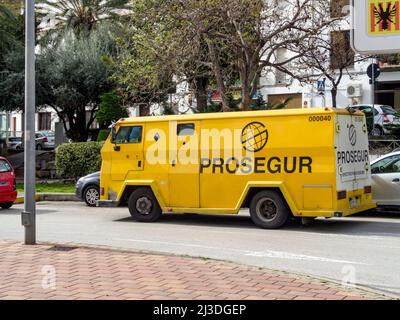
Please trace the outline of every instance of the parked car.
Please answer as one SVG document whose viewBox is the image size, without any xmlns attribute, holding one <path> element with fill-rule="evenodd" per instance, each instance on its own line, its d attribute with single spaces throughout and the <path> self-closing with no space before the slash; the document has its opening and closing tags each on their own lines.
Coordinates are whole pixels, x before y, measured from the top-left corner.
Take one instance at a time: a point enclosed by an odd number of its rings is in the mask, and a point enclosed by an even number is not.
<svg viewBox="0 0 400 320">
<path fill-rule="evenodd" d="M 36 133 L 36 149 L 39 150 L 50 149 L 54 149 L 55 145 L 55 137 L 53 132 L 49 131 L 41 131 Z"/>
<path fill-rule="evenodd" d="M 396 152 L 390 153 L 371 162 L 372 178 L 372 190 L 374 199 L 380 207 L 400 207 L 400 151 Z"/>
<path fill-rule="evenodd" d="M 0 207 L 3 209 L 7 209 L 11 208 L 17 197 L 16 184 L 16 179 L 14 170 L 9 161 L 5 157 L 0 157 Z"/>
<path fill-rule="evenodd" d="M 23 150 L 22 139 L 21 137 L 10 137 L 8 138 L 7 139 L 7 146 L 8 150 L 15 151 L 21 151 Z"/>
<path fill-rule="evenodd" d="M 100 198 L 100 172 L 97 172 L 86 176 L 79 179 L 76 185 L 76 193 L 77 197 L 85 201 L 87 205 L 91 207 L 95 207 L 97 202 Z"/>
<path fill-rule="evenodd" d="M 400 120 L 399 113 L 393 107 L 385 105 L 374 105 L 374 127 L 371 132 L 371 135 L 376 137 L 385 135 L 390 132 L 384 126 L 391 124 L 396 125 L 400 124 Z M 363 104 L 361 105 L 355 105 L 350 108 L 354 109 L 358 109 L 362 111 L 367 114 L 372 112 L 372 104 Z M 372 115 L 371 117 L 371 123 L 372 121 Z"/>
<path fill-rule="evenodd" d="M 36 132 L 35 136 L 36 150 L 54 149 L 55 147 L 55 137 L 53 132 L 49 131 L 39 131 L 41 132 Z M 15 140 L 15 143 L 20 143 L 14 148 L 18 147 L 17 151 L 21 151 L 24 150 L 24 143 L 23 138 L 9 138 L 9 140 L 11 139 Z M 9 148 L 10 150 L 14 150 L 15 149 L 10 149 L 10 146 Z"/>
</svg>

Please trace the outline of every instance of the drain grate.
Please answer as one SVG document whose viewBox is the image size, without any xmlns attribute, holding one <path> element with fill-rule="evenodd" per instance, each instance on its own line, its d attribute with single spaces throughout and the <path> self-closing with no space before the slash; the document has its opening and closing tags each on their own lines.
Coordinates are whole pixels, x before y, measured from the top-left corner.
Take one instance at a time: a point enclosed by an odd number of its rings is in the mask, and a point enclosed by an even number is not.
<svg viewBox="0 0 400 320">
<path fill-rule="evenodd" d="M 54 246 L 48 249 L 48 251 L 65 252 L 69 252 L 79 248 L 75 247 L 69 246 Z"/>
</svg>

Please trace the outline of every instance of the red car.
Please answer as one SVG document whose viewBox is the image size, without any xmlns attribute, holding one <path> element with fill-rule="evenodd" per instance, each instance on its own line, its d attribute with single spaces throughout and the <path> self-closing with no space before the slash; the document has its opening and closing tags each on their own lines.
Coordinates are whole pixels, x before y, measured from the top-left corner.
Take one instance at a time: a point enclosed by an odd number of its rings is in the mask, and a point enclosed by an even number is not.
<svg viewBox="0 0 400 320">
<path fill-rule="evenodd" d="M 7 159 L 3 157 L 0 157 L 0 207 L 3 209 L 7 209 L 11 208 L 13 204 L 17 197 L 16 183 L 16 179 L 13 167 L 11 165 Z"/>
</svg>

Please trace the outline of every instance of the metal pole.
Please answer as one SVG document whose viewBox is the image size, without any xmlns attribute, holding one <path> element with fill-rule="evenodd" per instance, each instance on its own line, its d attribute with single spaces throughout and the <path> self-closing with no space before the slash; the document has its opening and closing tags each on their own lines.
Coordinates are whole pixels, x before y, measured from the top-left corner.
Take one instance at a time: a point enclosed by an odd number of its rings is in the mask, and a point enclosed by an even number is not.
<svg viewBox="0 0 400 320">
<path fill-rule="evenodd" d="M 24 144 L 25 144 L 24 159 L 25 172 L 24 181 L 24 188 L 25 192 L 24 211 L 22 214 L 22 222 L 25 227 L 25 244 L 30 245 L 36 244 L 36 210 L 35 195 L 36 173 L 36 161 L 35 138 L 35 56 L 35 0 L 25 0 L 25 32 L 26 36 L 25 49 L 25 117 Z"/>
<path fill-rule="evenodd" d="M 372 67 L 372 71 L 371 86 L 371 95 L 372 113 L 372 124 L 373 124 L 372 128 L 372 132 L 374 132 L 375 128 L 375 69 L 376 68 Z M 375 58 L 372 59 L 372 64 L 376 63 L 375 62 Z"/>
</svg>

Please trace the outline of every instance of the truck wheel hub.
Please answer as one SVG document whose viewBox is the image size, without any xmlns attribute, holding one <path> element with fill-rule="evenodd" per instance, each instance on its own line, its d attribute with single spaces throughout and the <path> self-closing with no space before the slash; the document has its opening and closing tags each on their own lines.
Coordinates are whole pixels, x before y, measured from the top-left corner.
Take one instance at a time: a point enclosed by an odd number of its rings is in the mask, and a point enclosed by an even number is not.
<svg viewBox="0 0 400 320">
<path fill-rule="evenodd" d="M 137 211 L 141 214 L 146 215 L 150 214 L 152 207 L 152 203 L 150 199 L 146 197 L 142 197 L 138 199 L 136 203 L 136 207 Z"/>
<path fill-rule="evenodd" d="M 268 198 L 262 198 L 264 199 L 260 199 L 257 205 L 256 210 L 257 213 L 260 218 L 265 221 L 270 221 L 274 220 L 277 214 L 278 210 L 277 211 L 277 206 L 273 200 Z"/>
</svg>

